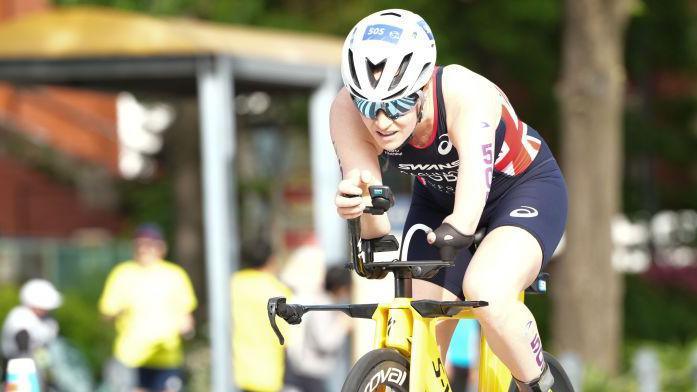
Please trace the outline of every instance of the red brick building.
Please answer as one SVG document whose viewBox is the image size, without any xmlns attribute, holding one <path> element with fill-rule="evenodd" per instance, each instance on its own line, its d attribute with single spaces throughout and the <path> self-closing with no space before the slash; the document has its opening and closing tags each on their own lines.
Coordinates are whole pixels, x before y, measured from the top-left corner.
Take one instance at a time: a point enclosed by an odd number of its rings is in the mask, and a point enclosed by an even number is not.
<svg viewBox="0 0 697 392">
<path fill-rule="evenodd" d="M 39 86 L 16 86 L 0 82 L 0 236 L 68 237 L 76 230 L 86 228 L 102 228 L 113 232 L 120 226 L 121 218 L 116 212 L 111 211 L 109 197 L 94 192 L 95 184 L 88 184 L 95 175 L 103 182 L 109 182 L 117 177 L 118 144 L 116 132 L 116 108 L 114 95 L 59 87 Z M 0 0 L 0 23 L 25 14 L 50 8 L 46 0 Z"/>
</svg>

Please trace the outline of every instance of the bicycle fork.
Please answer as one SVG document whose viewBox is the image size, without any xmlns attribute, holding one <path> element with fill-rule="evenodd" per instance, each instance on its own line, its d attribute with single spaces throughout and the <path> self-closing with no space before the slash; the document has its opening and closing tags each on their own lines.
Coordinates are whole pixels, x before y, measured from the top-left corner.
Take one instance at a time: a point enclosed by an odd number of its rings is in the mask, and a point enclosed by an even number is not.
<svg viewBox="0 0 697 392">
<path fill-rule="evenodd" d="M 435 337 L 436 318 L 422 317 L 411 308 L 411 299 L 399 298 L 394 303 L 387 305 L 380 305 L 372 317 L 376 323 L 374 349 L 391 348 L 396 350 L 402 355 L 409 359 L 409 391 L 421 392 L 425 390 L 431 392 L 450 392 L 451 390 Z"/>
</svg>

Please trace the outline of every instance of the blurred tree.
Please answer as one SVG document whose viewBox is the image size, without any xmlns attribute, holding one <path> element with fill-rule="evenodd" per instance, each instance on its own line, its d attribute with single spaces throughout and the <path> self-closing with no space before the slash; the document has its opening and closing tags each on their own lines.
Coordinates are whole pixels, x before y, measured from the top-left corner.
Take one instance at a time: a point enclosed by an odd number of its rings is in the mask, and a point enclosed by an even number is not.
<svg viewBox="0 0 697 392">
<path fill-rule="evenodd" d="M 554 306 L 553 331 L 557 350 L 578 352 L 586 362 L 612 373 L 619 371 L 619 351 L 622 331 L 621 308 L 623 290 L 619 274 L 614 270 L 611 261 L 612 244 L 611 231 L 611 220 L 620 210 L 622 150 L 622 124 L 625 87 L 625 75 L 623 54 L 625 29 L 630 15 L 633 0 L 566 0 L 562 77 L 559 90 L 562 119 L 562 147 L 564 172 L 567 180 L 570 203 L 567 231 L 567 247 L 564 254 L 564 262 L 556 265 L 553 295 Z"/>
<path fill-rule="evenodd" d="M 643 0 L 639 15 L 633 19 L 628 32 L 626 53 L 629 78 L 629 88 L 625 134 L 626 138 L 625 148 L 627 155 L 624 199 L 626 212 L 645 211 L 652 214 L 662 209 L 697 209 L 697 175 L 694 151 L 697 151 L 697 33 L 697 4 L 692 0 Z"/>
</svg>

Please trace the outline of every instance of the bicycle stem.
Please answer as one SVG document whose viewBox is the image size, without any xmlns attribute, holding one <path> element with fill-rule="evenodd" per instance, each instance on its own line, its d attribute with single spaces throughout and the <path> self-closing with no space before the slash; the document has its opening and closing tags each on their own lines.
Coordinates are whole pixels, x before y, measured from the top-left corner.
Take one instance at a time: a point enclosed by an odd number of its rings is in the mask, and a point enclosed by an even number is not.
<svg viewBox="0 0 697 392">
<path fill-rule="evenodd" d="M 361 241 L 361 234 L 360 218 L 348 219 L 349 242 L 351 263 L 353 267 L 360 276 L 367 276 L 369 273 L 366 269 L 366 264 L 371 265 L 374 261 L 374 243 L 368 240 Z M 393 271 L 395 283 L 394 290 L 395 298 L 408 298 L 412 296 L 412 275 L 410 271 L 406 270 L 401 270 L 397 271 Z M 361 259 L 359 245 L 360 240 L 364 259 Z"/>
</svg>

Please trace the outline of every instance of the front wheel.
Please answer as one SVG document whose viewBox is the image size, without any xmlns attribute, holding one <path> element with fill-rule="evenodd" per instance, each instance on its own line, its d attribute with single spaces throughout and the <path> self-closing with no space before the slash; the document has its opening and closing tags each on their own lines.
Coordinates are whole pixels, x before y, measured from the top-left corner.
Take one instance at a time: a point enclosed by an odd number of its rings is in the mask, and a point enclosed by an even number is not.
<svg viewBox="0 0 697 392">
<path fill-rule="evenodd" d="M 342 388 L 342 392 L 408 392 L 409 388 L 409 364 L 408 360 L 393 349 L 377 349 L 369 352 L 358 360 L 349 373 Z"/>
<path fill-rule="evenodd" d="M 548 352 L 544 352 L 544 358 L 554 378 L 554 383 L 551 389 L 552 392 L 574 392 L 574 390 L 571 382 L 559 361 Z M 518 390 L 514 380 L 512 380 L 509 388 L 509 392 L 518 392 Z"/>
</svg>

